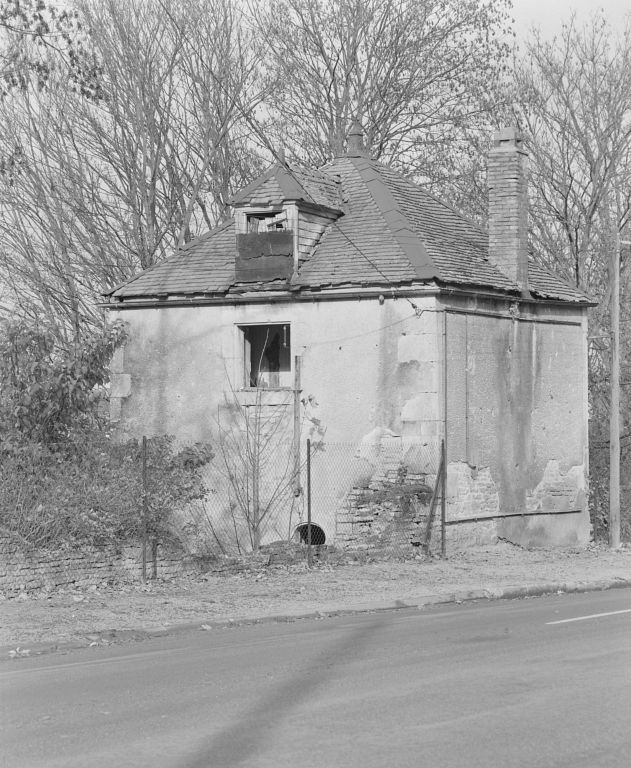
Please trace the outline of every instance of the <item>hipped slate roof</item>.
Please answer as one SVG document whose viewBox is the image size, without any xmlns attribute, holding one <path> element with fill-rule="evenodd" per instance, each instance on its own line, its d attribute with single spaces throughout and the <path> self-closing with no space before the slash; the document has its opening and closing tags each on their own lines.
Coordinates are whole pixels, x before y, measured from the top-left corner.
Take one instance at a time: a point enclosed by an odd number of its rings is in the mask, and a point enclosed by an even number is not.
<svg viewBox="0 0 631 768">
<path fill-rule="evenodd" d="M 362 156 L 343 156 L 318 171 L 290 168 L 282 163 L 274 166 L 234 197 L 233 205 L 274 205 L 290 200 L 338 212 L 337 220 L 329 224 L 307 260 L 303 262 L 291 287 L 294 291 L 359 286 L 401 286 L 431 281 L 440 284 L 520 293 L 517 286 L 488 260 L 488 237 L 482 229 L 390 168 Z M 235 277 L 236 242 L 234 220 L 229 220 L 214 230 L 192 241 L 172 257 L 145 271 L 107 294 L 113 300 L 153 299 L 168 296 L 221 296 L 235 292 L 257 290 L 287 290 L 287 284 L 279 282 L 269 285 L 236 285 Z M 586 295 L 531 260 L 529 266 L 529 290 L 534 297 L 582 303 L 590 301 Z"/>
</svg>

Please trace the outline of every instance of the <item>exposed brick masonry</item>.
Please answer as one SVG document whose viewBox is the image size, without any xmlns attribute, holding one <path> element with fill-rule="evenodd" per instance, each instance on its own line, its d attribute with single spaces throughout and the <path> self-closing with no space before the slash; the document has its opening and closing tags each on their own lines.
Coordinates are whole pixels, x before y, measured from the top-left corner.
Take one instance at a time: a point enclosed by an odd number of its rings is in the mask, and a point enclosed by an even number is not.
<svg viewBox="0 0 631 768">
<path fill-rule="evenodd" d="M 0 535 L 0 592 L 7 594 L 74 587 L 84 588 L 107 583 L 130 583 L 140 581 L 142 552 L 140 544 L 100 549 L 86 547 L 80 550 L 70 549 L 34 549 L 8 535 Z M 169 552 L 159 547 L 158 562 L 158 575 L 163 579 L 198 570 L 199 566 L 194 560 L 179 552 Z M 147 572 L 151 575 L 151 562 Z"/>
<path fill-rule="evenodd" d="M 528 284 L 528 231 L 527 174 L 526 170 L 527 156 L 523 149 L 521 135 L 513 128 L 505 128 L 494 135 L 494 145 L 489 153 L 487 178 L 489 197 L 489 260 L 522 290 L 526 289 Z"/>
<path fill-rule="evenodd" d="M 404 472 L 401 466 L 387 467 L 382 475 L 374 479 L 368 488 L 353 488 L 348 494 L 344 508 L 338 511 L 336 525 L 337 529 L 336 542 L 342 549 L 385 550 L 395 550 L 400 556 L 411 555 L 424 543 L 432 489 L 429 484 L 433 485 L 436 477 Z M 432 537 L 436 540 L 437 523 Z"/>
</svg>

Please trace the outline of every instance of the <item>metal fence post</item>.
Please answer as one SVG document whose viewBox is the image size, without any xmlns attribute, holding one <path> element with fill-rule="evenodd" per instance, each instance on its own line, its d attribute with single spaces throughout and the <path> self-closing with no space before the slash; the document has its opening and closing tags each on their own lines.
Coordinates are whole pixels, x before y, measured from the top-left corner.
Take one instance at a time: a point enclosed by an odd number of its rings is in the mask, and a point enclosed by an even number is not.
<svg viewBox="0 0 631 768">
<path fill-rule="evenodd" d="M 441 505 L 441 557 L 446 559 L 446 488 L 447 466 L 445 446 L 445 440 L 443 439 L 441 443 L 442 484 Z"/>
<path fill-rule="evenodd" d="M 294 493 L 296 497 L 300 495 L 301 491 L 301 480 L 300 476 L 301 460 L 301 404 L 300 400 L 301 390 L 301 357 L 297 354 L 294 359 L 294 399 L 293 406 L 294 410 L 293 415 L 294 465 Z"/>
<path fill-rule="evenodd" d="M 308 567 L 312 567 L 312 537 L 311 514 L 311 440 L 307 438 L 307 522 L 307 559 Z"/>
<path fill-rule="evenodd" d="M 142 578 L 143 584 L 147 579 L 147 526 L 148 510 L 147 487 L 147 438 L 143 434 L 142 443 Z"/>
</svg>

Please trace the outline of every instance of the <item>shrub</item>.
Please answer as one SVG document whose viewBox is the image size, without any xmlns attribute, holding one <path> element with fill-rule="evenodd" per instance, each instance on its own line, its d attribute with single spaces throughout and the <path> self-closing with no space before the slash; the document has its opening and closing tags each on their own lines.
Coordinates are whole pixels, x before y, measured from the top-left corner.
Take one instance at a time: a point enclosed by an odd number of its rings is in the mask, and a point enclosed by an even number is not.
<svg viewBox="0 0 631 768">
<path fill-rule="evenodd" d="M 61 443 L 44 444 L 29 442 L 15 443 L 0 456 L 0 526 L 34 546 L 87 545 L 100 546 L 138 540 L 143 528 L 143 467 L 142 444 L 135 440 L 118 443 L 99 430 L 72 433 Z M 147 439 L 146 477 L 147 497 L 147 533 L 162 540 L 170 535 L 169 517 L 171 511 L 203 496 L 205 491 L 199 470 L 213 457 L 207 445 L 197 444 L 176 452 L 173 438 L 162 436 Z"/>
<path fill-rule="evenodd" d="M 74 344 L 71 351 L 56 348 L 53 335 L 41 327 L 19 322 L 4 323 L 0 337 L 0 526 L 35 546 L 69 544 L 98 546 L 137 539 L 146 526 L 149 536 L 163 538 L 169 533 L 169 512 L 203 496 L 204 490 L 199 469 L 212 457 L 207 445 L 193 445 L 177 451 L 173 439 L 163 436 L 146 440 L 146 506 L 143 502 L 143 450 L 140 441 L 115 442 L 104 430 L 99 405 L 106 393 L 111 355 L 128 337 L 121 321 Z"/>
<path fill-rule="evenodd" d="M 98 403 L 105 395 L 105 386 L 109 380 L 109 363 L 113 352 L 128 338 L 124 324 L 119 321 L 100 332 L 86 337 L 70 351 L 59 350 L 55 346 L 53 335 L 40 327 L 20 321 L 3 323 L 0 335 L 0 424 L 3 434 L 2 442 L 30 440 L 40 442 L 54 442 L 65 439 L 72 429 L 94 427 L 99 421 Z"/>
</svg>

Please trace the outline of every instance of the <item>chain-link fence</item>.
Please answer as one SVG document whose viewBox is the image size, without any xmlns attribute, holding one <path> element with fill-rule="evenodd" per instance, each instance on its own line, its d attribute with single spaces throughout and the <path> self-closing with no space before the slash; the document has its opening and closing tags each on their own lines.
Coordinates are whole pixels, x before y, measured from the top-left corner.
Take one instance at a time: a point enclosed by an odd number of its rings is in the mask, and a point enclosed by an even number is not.
<svg viewBox="0 0 631 768">
<path fill-rule="evenodd" d="M 309 545 L 327 551 L 367 552 L 376 557 L 413 557 L 432 548 L 440 552 L 441 504 L 444 495 L 440 481 L 441 443 L 422 443 L 389 438 L 377 443 L 348 443 L 308 442 L 300 445 L 299 457 L 292 442 L 283 443 L 264 456 L 242 455 L 238 462 L 227 461 L 225 456 L 216 456 L 204 469 L 205 495 L 180 513 L 177 522 L 188 547 L 209 554 L 236 555 L 280 546 L 284 543 L 300 546 Z"/>
<path fill-rule="evenodd" d="M 374 556 L 405 558 L 429 552 L 432 546 L 440 548 L 440 516 L 437 512 L 442 497 L 441 444 L 405 441 L 398 438 L 387 438 L 378 443 L 314 445 L 311 454 L 311 505 L 313 522 L 329 532 L 336 547 L 347 550 L 369 552 Z"/>
</svg>

